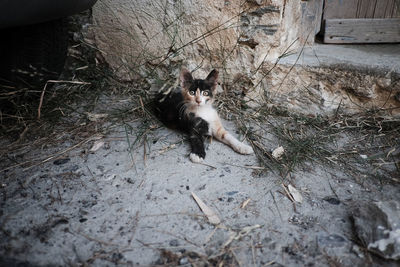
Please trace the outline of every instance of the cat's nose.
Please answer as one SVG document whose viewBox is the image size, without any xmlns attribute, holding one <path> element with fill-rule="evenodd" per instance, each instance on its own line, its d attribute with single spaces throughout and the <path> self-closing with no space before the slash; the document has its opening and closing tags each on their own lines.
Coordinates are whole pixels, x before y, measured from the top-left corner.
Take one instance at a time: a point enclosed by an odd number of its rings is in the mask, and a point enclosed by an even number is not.
<svg viewBox="0 0 400 267">
<path fill-rule="evenodd" d="M 196 99 L 196 101 L 199 105 L 201 103 L 201 99 Z"/>
</svg>

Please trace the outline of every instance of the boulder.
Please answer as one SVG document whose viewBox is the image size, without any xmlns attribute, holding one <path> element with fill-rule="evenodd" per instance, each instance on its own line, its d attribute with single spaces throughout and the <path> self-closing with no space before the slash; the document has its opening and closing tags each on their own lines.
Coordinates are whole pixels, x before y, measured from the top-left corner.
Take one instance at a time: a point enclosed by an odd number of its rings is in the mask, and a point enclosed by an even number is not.
<svg viewBox="0 0 400 267">
<path fill-rule="evenodd" d="M 391 200 L 393 201 L 368 202 L 361 202 L 354 205 L 351 216 L 354 223 L 356 234 L 365 247 L 370 251 L 386 259 L 399 260 L 400 258 L 400 203 L 397 201 Z"/>
</svg>

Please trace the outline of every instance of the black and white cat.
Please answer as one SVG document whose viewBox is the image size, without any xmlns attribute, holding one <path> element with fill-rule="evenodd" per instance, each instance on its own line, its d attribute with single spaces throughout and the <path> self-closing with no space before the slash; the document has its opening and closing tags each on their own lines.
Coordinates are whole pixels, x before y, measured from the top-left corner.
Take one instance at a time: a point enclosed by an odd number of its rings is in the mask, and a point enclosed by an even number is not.
<svg viewBox="0 0 400 267">
<path fill-rule="evenodd" d="M 155 109 L 159 118 L 166 126 L 178 129 L 188 134 L 191 147 L 190 158 L 192 162 L 198 163 L 203 161 L 206 155 L 205 151 L 204 142 L 206 136 L 212 136 L 231 147 L 237 152 L 241 154 L 249 154 L 253 153 L 252 147 L 238 141 L 235 137 L 225 130 L 222 124 L 217 112 L 212 105 L 216 91 L 218 76 L 218 71 L 212 70 L 206 79 L 193 79 L 191 73 L 186 69 L 182 69 L 180 75 L 180 87 L 173 90 L 167 94 L 161 93 L 158 95 Z"/>
</svg>

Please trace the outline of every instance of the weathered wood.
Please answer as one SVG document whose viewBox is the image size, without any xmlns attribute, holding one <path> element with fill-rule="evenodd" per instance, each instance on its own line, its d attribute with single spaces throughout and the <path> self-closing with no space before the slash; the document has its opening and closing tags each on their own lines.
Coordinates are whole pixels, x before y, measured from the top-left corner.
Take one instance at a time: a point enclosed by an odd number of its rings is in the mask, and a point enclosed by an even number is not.
<svg viewBox="0 0 400 267">
<path fill-rule="evenodd" d="M 323 19 L 337 19 L 344 18 L 342 19 L 359 18 L 394 18 L 399 17 L 398 6 L 400 2 L 399 0 L 324 0 L 325 5 Z"/>
<path fill-rule="evenodd" d="M 322 12 L 323 2 L 320 0 L 311 0 L 307 1 L 301 1 L 301 9 L 302 13 L 300 29 L 299 39 L 301 43 L 312 44 L 314 40 L 315 35 L 319 32 L 321 28 L 322 16 Z"/>
<path fill-rule="evenodd" d="M 327 19 L 325 22 L 325 27 L 324 42 L 327 43 L 389 43 L 400 42 L 400 19 Z"/>
<path fill-rule="evenodd" d="M 358 2 L 363 0 L 361 0 L 325 0 L 325 4 L 323 18 L 326 19 L 352 18 L 356 18 L 357 16 L 358 6 Z"/>
<path fill-rule="evenodd" d="M 375 7 L 374 16 L 372 17 L 377 18 L 394 18 L 398 17 L 396 10 L 397 8 L 396 1 L 394 0 L 387 0 L 381 1 L 383 0 L 377 0 Z"/>
<path fill-rule="evenodd" d="M 374 18 L 374 16 L 376 5 L 377 0 L 362 0 L 358 2 L 357 12 L 357 16 L 353 18 Z M 382 2 L 387 2 L 390 0 L 386 0 Z M 379 0 L 381 1 L 383 0 Z"/>
<path fill-rule="evenodd" d="M 395 0 L 391 0 L 388 4 L 385 10 L 385 13 L 384 17 L 387 18 L 394 18 L 399 17 L 396 11 L 397 7 L 396 1 Z"/>
<path fill-rule="evenodd" d="M 376 4 L 377 0 L 362 0 L 358 2 L 357 18 L 361 18 L 360 19 L 364 18 L 365 19 L 370 18 L 374 18 L 375 11 L 376 7 Z M 387 2 L 390 0 L 383 0 L 385 1 L 379 0 L 382 2 Z"/>
<path fill-rule="evenodd" d="M 400 0 L 394 0 L 392 13 L 391 17 L 396 18 L 400 18 Z"/>
</svg>

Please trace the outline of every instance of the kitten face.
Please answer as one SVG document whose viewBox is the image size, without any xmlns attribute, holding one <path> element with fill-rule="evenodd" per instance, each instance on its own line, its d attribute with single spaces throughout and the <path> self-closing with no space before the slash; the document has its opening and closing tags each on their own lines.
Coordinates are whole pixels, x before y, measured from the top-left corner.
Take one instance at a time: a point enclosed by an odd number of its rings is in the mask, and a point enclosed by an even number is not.
<svg viewBox="0 0 400 267">
<path fill-rule="evenodd" d="M 184 99 L 193 104 L 194 105 L 201 106 L 206 104 L 211 104 L 213 100 L 211 87 L 204 83 L 204 81 L 200 80 L 194 80 L 192 84 L 188 89 L 183 91 L 184 95 Z"/>
<path fill-rule="evenodd" d="M 192 106 L 199 107 L 208 104 L 212 104 L 213 100 L 213 97 L 216 92 L 216 88 L 218 75 L 218 71 L 214 70 L 209 74 L 205 80 L 199 79 L 194 79 L 189 71 L 185 69 L 182 69 L 180 76 L 182 91 L 183 96 L 186 103 L 190 103 Z"/>
</svg>

